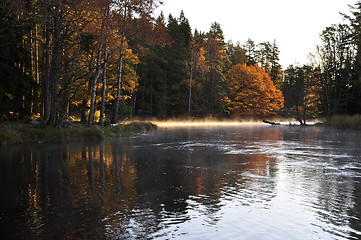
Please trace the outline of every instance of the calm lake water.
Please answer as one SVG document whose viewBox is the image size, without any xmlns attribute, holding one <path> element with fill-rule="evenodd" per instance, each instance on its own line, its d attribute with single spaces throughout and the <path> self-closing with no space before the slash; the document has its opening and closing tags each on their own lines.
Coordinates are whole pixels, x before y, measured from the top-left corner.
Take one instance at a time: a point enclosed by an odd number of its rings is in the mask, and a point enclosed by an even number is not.
<svg viewBox="0 0 361 240">
<path fill-rule="evenodd" d="M 0 147 L 0 185 L 1 189 L 0 210 L 0 239 L 203 239 L 255 239 L 259 240 L 300 239 L 361 239 L 361 132 L 333 130 L 313 127 L 275 127 L 263 125 L 240 125 L 242 126 L 212 127 L 208 126 L 168 128 L 161 128 L 153 132 L 119 140 L 99 143 L 47 144 Z"/>
</svg>

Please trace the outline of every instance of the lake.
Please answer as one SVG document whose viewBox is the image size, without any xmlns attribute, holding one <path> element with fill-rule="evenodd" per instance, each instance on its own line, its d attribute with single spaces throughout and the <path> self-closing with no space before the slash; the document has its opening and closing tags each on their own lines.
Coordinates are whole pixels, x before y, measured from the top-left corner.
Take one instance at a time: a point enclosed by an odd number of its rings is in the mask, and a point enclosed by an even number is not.
<svg viewBox="0 0 361 240">
<path fill-rule="evenodd" d="M 0 148 L 0 185 L 2 193 L 0 203 L 0 239 L 201 239 L 255 239 L 259 240 L 290 239 L 361 239 L 361 132 L 309 127 L 270 126 L 264 125 L 239 125 L 235 126 L 194 126 L 160 127 L 157 131 L 100 143 L 41 144 L 32 145 L 6 146 Z"/>
</svg>

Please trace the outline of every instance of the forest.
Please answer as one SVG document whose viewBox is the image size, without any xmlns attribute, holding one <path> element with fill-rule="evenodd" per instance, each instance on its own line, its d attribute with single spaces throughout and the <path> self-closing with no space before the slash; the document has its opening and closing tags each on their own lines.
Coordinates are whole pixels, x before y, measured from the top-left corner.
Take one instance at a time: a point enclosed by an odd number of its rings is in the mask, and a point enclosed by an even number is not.
<svg viewBox="0 0 361 240">
<path fill-rule="evenodd" d="M 339 115 L 355 115 L 361 113 L 361 2 L 357 2 L 344 17 L 345 23 L 332 25 L 320 31 L 320 43 L 312 54 L 310 64 L 301 66 L 291 65 L 283 70 L 279 62 L 279 50 L 276 40 L 257 43 L 250 39 L 243 43 L 227 41 L 219 23 L 213 21 L 208 32 L 192 30 L 184 12 L 178 16 L 155 16 L 154 11 L 162 2 L 157 0 L 1 0 L 0 8 L 0 119 L 38 119 L 54 127 L 60 127 L 67 121 L 78 120 L 88 125 L 113 123 L 132 117 L 168 119 L 173 118 L 262 118 L 274 116 L 295 118 L 303 124 L 309 119 Z"/>
</svg>

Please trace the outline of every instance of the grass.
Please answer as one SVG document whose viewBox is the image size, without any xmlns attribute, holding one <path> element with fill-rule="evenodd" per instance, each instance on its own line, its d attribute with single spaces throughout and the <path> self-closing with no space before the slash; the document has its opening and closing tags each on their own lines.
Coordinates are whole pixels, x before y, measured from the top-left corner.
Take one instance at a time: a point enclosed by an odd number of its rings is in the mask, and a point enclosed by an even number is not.
<svg viewBox="0 0 361 240">
<path fill-rule="evenodd" d="M 109 126 L 102 128 L 102 134 L 103 132 L 105 138 L 116 138 L 120 136 L 126 136 L 131 135 L 135 133 L 137 133 L 155 130 L 157 126 L 151 123 L 147 122 L 132 122 L 125 124 L 121 124 L 115 127 Z"/>
<path fill-rule="evenodd" d="M 348 129 L 361 130 L 361 115 L 348 116 L 340 115 L 336 115 L 331 117 L 324 122 L 325 126 L 334 128 L 343 129 Z"/>
<path fill-rule="evenodd" d="M 133 122 L 119 125 L 114 127 L 110 126 L 103 127 L 95 126 L 88 128 L 81 125 L 77 125 L 73 128 L 61 129 L 54 128 L 44 125 L 37 125 L 25 124 L 14 122 L 2 122 L 0 125 L 0 145 L 7 144 L 36 143 L 55 142 L 95 141 L 112 138 L 117 138 L 156 129 L 156 125 L 146 122 Z"/>
</svg>

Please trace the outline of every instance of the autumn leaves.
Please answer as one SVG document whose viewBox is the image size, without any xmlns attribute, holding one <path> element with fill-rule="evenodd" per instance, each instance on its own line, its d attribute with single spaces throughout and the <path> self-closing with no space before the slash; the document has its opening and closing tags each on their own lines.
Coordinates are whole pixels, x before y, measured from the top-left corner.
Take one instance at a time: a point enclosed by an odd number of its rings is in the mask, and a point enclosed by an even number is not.
<svg viewBox="0 0 361 240">
<path fill-rule="evenodd" d="M 247 66 L 246 64 L 239 64 L 232 67 L 228 72 L 229 88 L 229 94 L 225 101 L 227 104 L 228 108 L 233 115 L 246 116 L 256 116 L 260 117 L 272 115 L 276 113 L 276 111 L 282 108 L 284 104 L 284 99 L 281 91 L 275 87 L 273 82 L 265 70 L 256 65 Z"/>
</svg>

